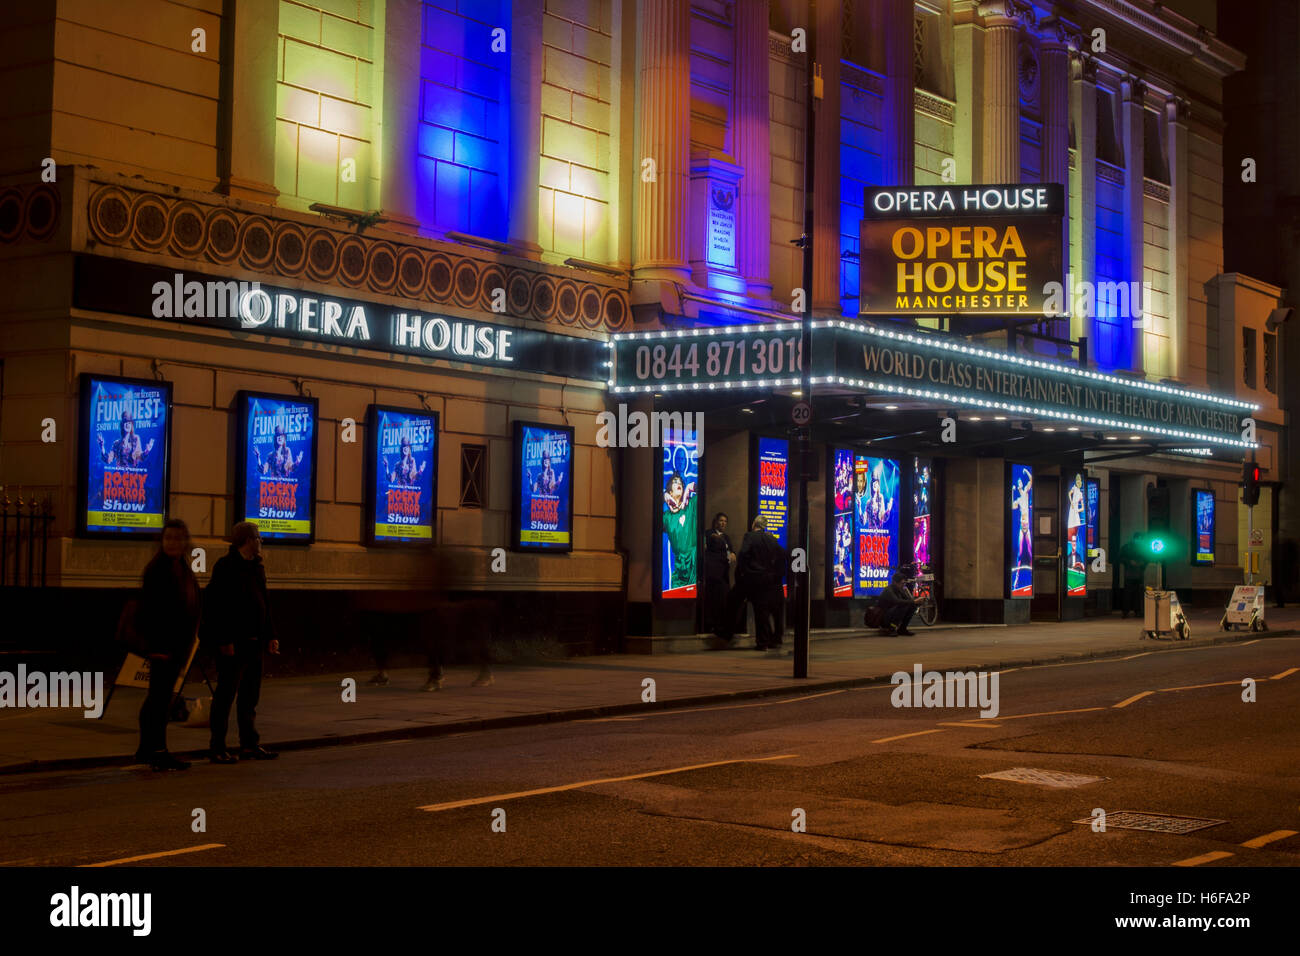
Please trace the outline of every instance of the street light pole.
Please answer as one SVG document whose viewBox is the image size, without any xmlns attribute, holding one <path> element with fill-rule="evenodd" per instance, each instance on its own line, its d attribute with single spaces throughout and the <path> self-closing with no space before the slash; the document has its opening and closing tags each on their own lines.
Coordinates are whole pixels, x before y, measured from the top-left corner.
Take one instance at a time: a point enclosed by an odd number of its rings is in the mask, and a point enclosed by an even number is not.
<svg viewBox="0 0 1300 956">
<path fill-rule="evenodd" d="M 810 0 L 807 32 L 804 173 L 804 230 L 800 242 L 803 254 L 802 286 L 804 294 L 801 321 L 800 365 L 801 369 L 801 401 L 812 405 L 811 375 L 812 348 L 814 189 L 815 124 L 817 83 L 816 52 L 816 0 Z M 810 550 L 808 491 L 807 484 L 811 461 L 811 414 L 807 420 L 796 425 L 796 459 L 798 463 L 797 541 L 797 546 L 803 550 L 803 570 L 795 574 L 794 629 L 794 679 L 807 679 L 808 671 L 812 557 Z"/>
</svg>

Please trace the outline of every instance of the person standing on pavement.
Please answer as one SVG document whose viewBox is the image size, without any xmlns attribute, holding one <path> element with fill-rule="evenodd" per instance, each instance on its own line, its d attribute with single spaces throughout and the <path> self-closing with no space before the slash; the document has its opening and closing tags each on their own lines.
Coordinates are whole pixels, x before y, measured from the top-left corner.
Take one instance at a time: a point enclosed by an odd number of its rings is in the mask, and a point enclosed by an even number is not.
<svg viewBox="0 0 1300 956">
<path fill-rule="evenodd" d="M 171 756 L 166 747 L 166 728 L 170 706 L 177 680 L 190 660 L 200 615 L 200 593 L 196 577 L 189 564 L 190 535 L 186 524 L 177 518 L 165 521 L 160 549 L 144 570 L 142 591 L 136 614 L 137 628 L 142 644 L 142 650 L 150 664 L 148 693 L 139 713 L 140 741 L 136 757 L 156 770 L 187 770 L 191 764 Z"/>
<path fill-rule="evenodd" d="M 216 648 L 218 682 L 213 701 L 210 726 L 210 759 L 213 763 L 230 764 L 242 759 L 269 760 L 279 755 L 260 746 L 254 720 L 261 689 L 264 652 L 279 653 L 269 601 L 266 575 L 261 556 L 262 541 L 256 525 L 247 521 L 237 523 L 232 530 L 232 544 L 227 554 L 217 561 L 205 597 L 204 642 Z M 231 706 L 236 697 L 240 752 L 238 758 L 225 748 Z"/>
<path fill-rule="evenodd" d="M 778 648 L 782 643 L 784 620 L 784 600 L 782 580 L 786 563 L 786 553 L 776 537 L 768 532 L 765 517 L 760 515 L 754 519 L 750 530 L 743 538 L 738 560 L 739 573 L 744 577 L 743 593 L 753 604 L 755 617 L 756 649 Z"/>
<path fill-rule="evenodd" d="M 721 635 L 725 634 L 730 623 L 726 617 L 729 601 L 731 568 L 737 560 L 726 532 L 729 517 L 720 511 L 713 520 L 712 526 L 705 534 L 704 568 L 705 572 L 705 631 Z"/>
<path fill-rule="evenodd" d="M 1141 552 L 1140 533 L 1134 532 L 1130 540 L 1120 550 L 1120 561 L 1124 570 L 1124 585 L 1122 611 L 1122 618 L 1126 618 L 1131 611 L 1135 617 L 1143 615 L 1142 598 L 1146 565 L 1146 561 Z"/>
<path fill-rule="evenodd" d="M 922 599 L 913 595 L 906 583 L 908 579 L 907 574 L 898 570 L 892 576 L 890 586 L 883 591 L 878 599 L 884 613 L 881 623 L 881 632 L 890 636 L 913 636 L 914 632 L 908 631 L 908 625 Z"/>
</svg>

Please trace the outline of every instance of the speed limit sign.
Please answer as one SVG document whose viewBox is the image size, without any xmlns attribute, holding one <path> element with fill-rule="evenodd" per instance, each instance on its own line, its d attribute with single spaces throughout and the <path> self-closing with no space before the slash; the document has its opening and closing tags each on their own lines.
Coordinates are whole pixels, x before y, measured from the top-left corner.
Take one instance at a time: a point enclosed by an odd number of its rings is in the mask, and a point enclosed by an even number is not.
<svg viewBox="0 0 1300 956">
<path fill-rule="evenodd" d="M 811 405 L 805 401 L 799 401 L 793 405 L 791 412 L 791 417 L 794 424 L 798 426 L 802 426 L 806 425 L 811 421 L 812 415 Z"/>
</svg>

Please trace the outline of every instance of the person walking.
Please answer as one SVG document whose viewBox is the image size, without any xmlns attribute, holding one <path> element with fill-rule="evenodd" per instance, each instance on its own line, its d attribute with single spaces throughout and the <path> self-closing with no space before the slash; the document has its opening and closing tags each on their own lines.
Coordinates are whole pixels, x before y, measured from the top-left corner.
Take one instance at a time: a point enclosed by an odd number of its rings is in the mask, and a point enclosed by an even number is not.
<svg viewBox="0 0 1300 956">
<path fill-rule="evenodd" d="M 726 531 L 729 517 L 720 511 L 713 520 L 712 526 L 705 534 L 704 568 L 705 572 L 705 631 L 721 635 L 725 633 L 730 623 L 726 617 L 729 604 L 731 570 L 737 559 Z"/>
<path fill-rule="evenodd" d="M 204 642 L 216 648 L 218 682 L 213 701 L 210 725 L 210 759 L 213 763 L 230 764 L 242 759 L 269 760 L 279 756 L 260 745 L 254 721 L 261 688 L 264 652 L 279 654 L 279 648 L 270 607 L 266 575 L 261 556 L 262 541 L 256 525 L 247 521 L 237 523 L 232 530 L 232 543 L 227 554 L 217 561 L 205 595 Z M 231 706 L 236 697 L 240 750 L 238 758 L 225 747 Z"/>
<path fill-rule="evenodd" d="M 786 552 L 775 536 L 767 532 L 766 518 L 760 515 L 754 519 L 750 531 L 744 535 L 738 559 L 739 573 L 743 575 L 743 595 L 753 603 L 755 617 L 756 649 L 780 648 L 783 636 L 784 616 L 782 580 L 786 561 Z"/>
<path fill-rule="evenodd" d="M 914 596 L 907 586 L 908 575 L 902 571 L 897 571 L 892 575 L 891 583 L 881 594 L 878 599 L 883 612 L 880 631 L 884 634 L 891 636 L 913 636 L 914 632 L 908 631 L 908 625 L 922 598 Z"/>
<path fill-rule="evenodd" d="M 156 770 L 187 770 L 191 764 L 170 755 L 166 745 L 166 725 L 177 679 L 190 661 L 200 615 L 200 589 L 188 560 L 191 542 L 187 525 L 179 519 L 168 519 L 164 525 L 161 546 L 144 570 L 142 591 L 136 613 L 137 631 L 141 640 L 143 653 L 150 663 L 148 692 L 139 714 L 140 740 L 136 758 Z"/>
<path fill-rule="evenodd" d="M 1122 618 L 1126 618 L 1130 612 L 1137 618 L 1143 615 L 1142 600 L 1145 572 L 1147 562 L 1141 552 L 1140 533 L 1134 532 L 1130 540 L 1120 550 L 1120 561 L 1124 570 L 1124 583 L 1122 613 Z"/>
</svg>

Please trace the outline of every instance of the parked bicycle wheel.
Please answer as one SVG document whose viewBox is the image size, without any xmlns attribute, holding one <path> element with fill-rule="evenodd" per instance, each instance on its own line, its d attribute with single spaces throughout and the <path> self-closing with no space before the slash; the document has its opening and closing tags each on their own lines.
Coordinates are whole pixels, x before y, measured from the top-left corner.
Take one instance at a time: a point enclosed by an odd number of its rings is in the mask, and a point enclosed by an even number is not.
<svg viewBox="0 0 1300 956">
<path fill-rule="evenodd" d="M 927 601 L 918 607 L 917 615 L 923 624 L 930 626 L 934 624 L 937 620 L 938 615 L 937 610 L 937 604 L 931 596 Z"/>
</svg>

